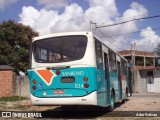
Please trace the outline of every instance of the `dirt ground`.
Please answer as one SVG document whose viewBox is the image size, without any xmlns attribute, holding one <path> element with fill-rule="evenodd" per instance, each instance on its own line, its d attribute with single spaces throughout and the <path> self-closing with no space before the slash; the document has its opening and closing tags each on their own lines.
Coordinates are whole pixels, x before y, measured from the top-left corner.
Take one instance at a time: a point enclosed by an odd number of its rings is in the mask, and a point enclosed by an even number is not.
<svg viewBox="0 0 160 120">
<path fill-rule="evenodd" d="M 24 100 L 20 102 L 19 101 L 15 102 L 0 102 L 0 111 L 16 111 L 29 112 L 34 111 L 39 112 L 46 116 L 50 116 L 51 118 L 56 116 L 56 119 L 70 119 L 70 118 L 71 117 L 71 119 L 91 119 L 103 120 L 107 119 L 112 120 L 117 120 L 117 119 L 121 120 L 122 118 L 125 120 L 131 119 L 142 120 L 149 120 L 151 119 L 160 120 L 160 93 L 140 93 L 142 94 L 135 93 L 137 94 L 133 94 L 130 98 L 129 96 L 127 100 L 125 103 L 120 103 L 116 104 L 116 107 L 114 111 L 112 112 L 102 111 L 104 112 L 98 111 L 100 112 L 89 112 L 89 110 L 93 111 L 94 108 L 89 109 L 86 113 L 82 112 L 77 113 L 78 117 L 75 114 L 73 118 L 72 114 L 69 114 L 72 116 L 65 116 L 61 115 L 62 113 L 56 112 L 61 110 L 60 106 L 32 106 L 30 100 Z M 151 116 L 144 116 L 143 117 L 144 111 L 148 113 L 152 113 L 150 114 L 154 116 Z M 133 113 L 136 114 L 132 116 L 130 117 L 126 115 L 130 113 Z M 158 114 L 158 117 L 155 116 L 154 115 Z M 24 119 L 28 119 L 29 118 L 22 118 Z M 29 119 L 34 119 L 35 118 L 31 118 Z M 106 116 L 111 115 L 108 117 Z M 63 112 L 64 115 L 65 112 Z M 138 116 L 135 115 L 137 114 Z M 58 113 L 58 117 L 57 115 Z"/>
<path fill-rule="evenodd" d="M 160 93 L 143 93 L 139 94 L 137 93 L 138 94 L 133 94 L 133 96 L 129 97 L 128 98 L 127 102 L 124 104 L 120 104 L 122 105 L 118 107 L 113 111 L 159 111 L 160 113 Z"/>
</svg>

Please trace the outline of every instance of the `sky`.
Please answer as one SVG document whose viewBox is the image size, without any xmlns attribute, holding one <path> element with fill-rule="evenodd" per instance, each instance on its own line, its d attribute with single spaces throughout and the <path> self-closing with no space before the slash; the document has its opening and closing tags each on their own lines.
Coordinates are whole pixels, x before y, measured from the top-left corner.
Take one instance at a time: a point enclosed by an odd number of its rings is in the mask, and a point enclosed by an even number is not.
<svg viewBox="0 0 160 120">
<path fill-rule="evenodd" d="M 141 18 L 153 16 L 160 15 L 160 0 L 0 0 L 0 22 L 11 19 L 16 21 L 25 25 L 29 25 L 30 26 L 41 35 L 49 34 L 54 33 L 60 32 L 81 31 L 86 31 L 90 30 L 90 21 L 95 22 L 97 27 L 110 25 L 138 18 Z M 95 28 L 95 24 L 92 25 L 93 33 L 100 37 L 105 43 L 113 49 L 117 51 L 122 50 L 127 50 L 131 49 L 131 44 L 136 43 L 136 49 L 146 51 L 154 51 L 154 49 L 160 42 L 160 17 L 155 17 L 155 18 L 136 20 L 123 24 L 115 25 L 115 26 L 99 28 Z"/>
</svg>

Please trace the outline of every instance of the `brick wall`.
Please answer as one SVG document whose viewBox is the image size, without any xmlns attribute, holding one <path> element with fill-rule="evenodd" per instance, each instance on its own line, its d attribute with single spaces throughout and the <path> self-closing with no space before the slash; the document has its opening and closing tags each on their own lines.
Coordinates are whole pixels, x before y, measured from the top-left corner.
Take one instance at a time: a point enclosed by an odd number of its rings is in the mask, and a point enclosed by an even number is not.
<svg viewBox="0 0 160 120">
<path fill-rule="evenodd" d="M 21 86 L 20 86 L 19 82 L 18 78 L 20 77 L 18 76 L 16 76 L 14 72 L 11 70 L 0 70 L 0 97 L 11 96 L 18 95 L 19 97 L 20 93 L 20 87 L 21 87 L 21 96 L 24 96 L 29 98 L 30 96 L 30 87 L 29 80 L 27 76 L 25 76 L 23 81 L 21 82 Z"/>
<path fill-rule="evenodd" d="M 14 93 L 14 88 L 13 90 L 14 86 L 14 80 L 13 82 L 14 74 L 12 71 L 12 70 L 1 70 L 0 73 L 0 97 L 7 96 L 12 96 Z"/>
</svg>

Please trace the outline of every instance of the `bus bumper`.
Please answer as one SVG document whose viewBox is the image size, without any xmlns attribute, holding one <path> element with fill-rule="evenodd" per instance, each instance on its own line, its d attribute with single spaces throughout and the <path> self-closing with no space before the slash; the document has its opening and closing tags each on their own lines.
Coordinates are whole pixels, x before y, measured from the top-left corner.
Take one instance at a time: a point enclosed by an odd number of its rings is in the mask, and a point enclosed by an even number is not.
<svg viewBox="0 0 160 120">
<path fill-rule="evenodd" d="M 97 105 L 97 92 L 95 91 L 96 92 L 92 92 L 91 94 L 81 97 L 71 97 L 65 98 L 67 97 L 55 98 L 40 98 L 36 97 L 31 94 L 31 100 L 33 105 Z"/>
</svg>

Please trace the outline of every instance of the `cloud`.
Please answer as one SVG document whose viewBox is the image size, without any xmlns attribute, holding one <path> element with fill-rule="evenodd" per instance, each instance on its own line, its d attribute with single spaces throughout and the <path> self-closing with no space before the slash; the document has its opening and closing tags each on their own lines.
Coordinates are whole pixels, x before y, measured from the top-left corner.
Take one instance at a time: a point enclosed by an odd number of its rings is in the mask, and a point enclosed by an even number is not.
<svg viewBox="0 0 160 120">
<path fill-rule="evenodd" d="M 69 1 L 67 0 L 53 0 L 55 1 L 51 0 L 38 0 L 38 3 L 44 5 L 44 8 L 49 9 L 58 9 L 66 6 L 67 4 L 68 6 Z"/>
<path fill-rule="evenodd" d="M 103 23 L 104 24 L 112 24 L 132 19 L 135 17 L 146 17 L 148 13 L 147 9 L 142 5 L 135 2 L 131 4 L 129 9 L 124 12 L 121 17 L 116 6 L 115 0 L 89 0 L 89 8 L 85 10 L 84 11 L 82 7 L 75 3 L 69 4 L 65 3 L 64 11 L 60 13 L 56 10 L 50 9 L 51 10 L 46 9 L 46 7 L 40 10 L 38 10 L 35 8 L 31 6 L 25 7 L 22 8 L 22 13 L 19 14 L 20 19 L 19 23 L 20 22 L 26 25 L 30 25 L 32 27 L 37 31 L 41 34 L 40 35 L 53 33 L 58 32 L 80 31 L 84 31 L 89 30 L 90 26 L 90 21 L 96 22 L 99 25 Z M 104 36 L 102 32 L 108 36 L 115 34 L 118 34 L 132 32 L 136 30 L 138 30 L 137 21 L 133 21 L 126 24 L 124 24 L 112 27 L 98 29 L 102 31 L 103 32 L 96 31 L 95 33 L 99 36 Z M 123 37 L 111 38 L 106 37 L 102 39 L 115 50 L 119 50 L 119 48 L 124 48 L 124 44 L 130 48 L 130 46 L 125 44 L 127 43 L 126 38 L 127 37 Z M 48 0 L 46 3 L 48 3 L 52 2 Z M 42 3 L 42 0 L 38 0 L 41 1 Z M 44 0 L 43 3 L 45 3 Z"/>
<path fill-rule="evenodd" d="M 0 0 L 0 11 L 2 11 L 6 8 L 4 7 L 7 7 L 12 4 L 18 1 L 19 0 Z"/>
<path fill-rule="evenodd" d="M 152 29 L 151 27 L 147 27 L 147 28 L 142 30 L 140 34 L 140 36 L 141 38 L 137 40 L 133 41 L 134 42 L 136 43 L 138 51 L 139 50 L 144 50 L 144 49 L 148 51 L 153 51 L 153 49 L 157 47 L 158 43 L 160 43 L 160 36 L 155 33 Z"/>
<path fill-rule="evenodd" d="M 115 0 L 89 0 L 90 8 L 93 9 L 98 7 L 102 9 L 103 7 L 104 11 L 103 12 L 104 16 L 108 17 L 109 18 L 117 17 L 118 14 L 119 16 L 118 10 L 116 6 Z M 97 11 L 100 13 L 101 13 L 101 11 Z"/>
<path fill-rule="evenodd" d="M 142 5 L 135 2 L 133 2 L 130 6 L 130 8 L 125 11 L 124 11 L 123 15 L 119 17 L 120 16 L 115 17 L 115 18 L 114 22 L 113 20 L 108 21 L 109 24 L 119 23 L 124 21 L 131 20 L 134 18 L 138 18 L 145 17 L 148 15 L 148 12 L 146 8 Z M 134 21 L 130 22 L 123 24 L 112 27 L 105 28 L 101 29 L 104 30 L 101 32 L 106 33 L 107 33 L 107 36 L 112 36 L 112 35 L 128 33 L 133 32 L 137 30 L 138 30 L 138 28 L 137 23 L 140 21 Z M 130 43 L 128 41 L 128 36 L 123 36 L 119 37 L 107 37 L 103 38 L 108 40 L 104 41 L 115 50 L 130 49 Z M 101 35 L 103 35 L 102 33 Z"/>
</svg>

